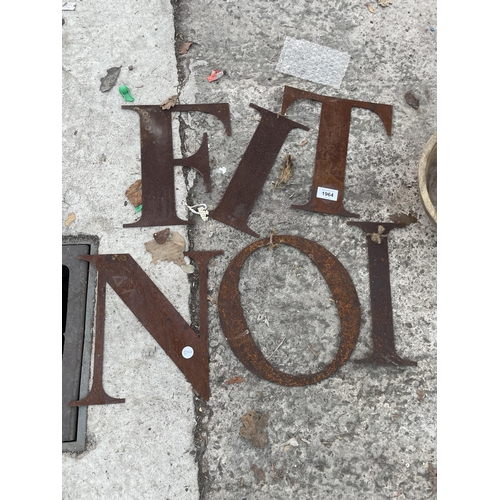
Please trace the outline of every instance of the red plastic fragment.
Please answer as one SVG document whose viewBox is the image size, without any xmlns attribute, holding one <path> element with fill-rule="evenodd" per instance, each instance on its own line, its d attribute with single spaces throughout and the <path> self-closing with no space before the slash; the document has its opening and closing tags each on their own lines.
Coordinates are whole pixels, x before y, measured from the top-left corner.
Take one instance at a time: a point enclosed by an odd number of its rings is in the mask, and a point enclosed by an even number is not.
<svg viewBox="0 0 500 500">
<path fill-rule="evenodd" d="M 213 70 L 211 74 L 207 77 L 208 82 L 212 82 L 217 80 L 221 78 L 225 74 L 224 70 Z"/>
</svg>

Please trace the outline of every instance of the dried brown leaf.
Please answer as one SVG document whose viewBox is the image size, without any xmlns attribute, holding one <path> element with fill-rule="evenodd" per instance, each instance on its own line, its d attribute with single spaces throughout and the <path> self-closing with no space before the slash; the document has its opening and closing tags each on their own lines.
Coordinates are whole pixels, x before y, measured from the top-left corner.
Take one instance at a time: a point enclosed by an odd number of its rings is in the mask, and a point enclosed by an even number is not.
<svg viewBox="0 0 500 500">
<path fill-rule="evenodd" d="M 251 441 L 254 446 L 263 449 L 268 441 L 267 432 L 262 431 L 267 424 L 268 420 L 268 414 L 263 414 L 261 415 L 252 410 L 241 417 L 244 427 L 241 427 L 239 432 L 241 436 Z"/>
<path fill-rule="evenodd" d="M 378 0 L 378 5 L 380 5 L 382 7 L 387 7 L 392 4 L 392 0 Z"/>
<path fill-rule="evenodd" d="M 229 385 L 234 384 L 245 382 L 245 378 L 244 378 L 240 376 L 235 376 L 231 378 L 224 382 L 225 385 Z"/>
<path fill-rule="evenodd" d="M 142 180 L 140 179 L 135 182 L 129 187 L 125 193 L 126 196 L 135 207 L 136 207 L 142 204 Z"/>
<path fill-rule="evenodd" d="M 256 479 L 258 481 L 264 482 L 266 478 L 265 471 L 264 473 L 263 469 L 258 467 L 254 464 L 253 464 L 250 469 L 251 470 L 253 471 Z"/>
<path fill-rule="evenodd" d="M 180 46 L 179 52 L 178 53 L 182 55 L 186 54 L 188 51 L 193 42 L 188 41 L 184 41 Z"/>
<path fill-rule="evenodd" d="M 398 224 L 402 224 L 405 226 L 407 226 L 418 221 L 418 220 L 415 216 L 415 215 L 410 212 L 409 214 L 399 213 L 389 215 L 390 220 L 395 223 Z"/>
<path fill-rule="evenodd" d="M 368 9 L 371 13 L 375 13 L 375 11 L 369 2 L 367 5 L 366 3 L 366 5 Z"/>
<path fill-rule="evenodd" d="M 168 239 L 170 234 L 170 230 L 168 227 L 163 230 L 157 232 L 153 234 L 155 240 L 158 244 L 162 244 L 165 243 Z"/>
<path fill-rule="evenodd" d="M 65 226 L 70 227 L 68 226 L 76 220 L 76 216 L 73 212 L 69 214 L 66 221 L 65 222 Z"/>
<path fill-rule="evenodd" d="M 274 184 L 273 189 L 278 188 L 281 184 L 285 184 L 289 180 L 292 175 L 293 161 L 293 156 L 288 154 L 285 155 L 285 160 L 284 164 L 281 169 L 279 178 Z"/>
<path fill-rule="evenodd" d="M 418 109 L 419 107 L 419 99 L 410 91 L 406 93 L 404 97 L 408 105 L 415 109 Z"/>
<path fill-rule="evenodd" d="M 113 88 L 116 83 L 122 67 L 113 67 L 107 70 L 107 75 L 99 80 L 101 81 L 100 90 L 102 92 L 106 92 Z"/>
<path fill-rule="evenodd" d="M 163 110 L 167 110 L 175 106 L 178 95 L 172 95 L 160 104 L 160 106 Z"/>
<path fill-rule="evenodd" d="M 419 402 L 423 402 L 425 398 L 426 392 L 426 391 L 419 389 L 418 388 L 416 392 L 418 397 Z"/>
<path fill-rule="evenodd" d="M 303 141 L 298 145 L 302 147 L 305 146 L 308 142 L 308 140 L 305 140 Z"/>
<path fill-rule="evenodd" d="M 214 305 L 217 305 L 217 300 L 213 297 L 209 295 L 207 295 L 207 299 Z"/>
<path fill-rule="evenodd" d="M 185 249 L 185 239 L 179 232 L 172 232 L 170 237 L 164 244 L 158 244 L 154 239 L 145 243 L 146 250 L 152 254 L 152 261 L 155 265 L 158 261 L 163 260 L 173 262 L 181 267 L 186 265 L 183 253 Z"/>
</svg>

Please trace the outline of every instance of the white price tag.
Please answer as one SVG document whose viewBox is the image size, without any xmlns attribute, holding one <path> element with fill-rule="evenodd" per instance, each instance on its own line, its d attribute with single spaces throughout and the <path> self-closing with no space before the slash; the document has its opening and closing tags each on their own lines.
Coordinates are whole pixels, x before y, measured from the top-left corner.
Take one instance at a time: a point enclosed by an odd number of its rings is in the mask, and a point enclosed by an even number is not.
<svg viewBox="0 0 500 500">
<path fill-rule="evenodd" d="M 327 188 L 322 187 L 318 187 L 316 197 L 324 199 L 333 201 L 337 201 L 338 197 L 338 190 Z"/>
<path fill-rule="evenodd" d="M 187 346 L 183 348 L 182 352 L 182 356 L 186 359 L 190 359 L 194 354 L 194 350 L 191 346 Z"/>
</svg>

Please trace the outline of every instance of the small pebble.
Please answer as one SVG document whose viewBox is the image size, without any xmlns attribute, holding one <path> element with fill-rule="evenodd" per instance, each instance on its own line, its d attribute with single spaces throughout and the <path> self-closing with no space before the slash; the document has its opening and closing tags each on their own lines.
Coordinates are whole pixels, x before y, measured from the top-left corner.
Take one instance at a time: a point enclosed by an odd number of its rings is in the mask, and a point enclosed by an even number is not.
<svg viewBox="0 0 500 500">
<path fill-rule="evenodd" d="M 131 64 L 128 68 L 129 70 L 133 70 L 133 66 Z"/>
</svg>

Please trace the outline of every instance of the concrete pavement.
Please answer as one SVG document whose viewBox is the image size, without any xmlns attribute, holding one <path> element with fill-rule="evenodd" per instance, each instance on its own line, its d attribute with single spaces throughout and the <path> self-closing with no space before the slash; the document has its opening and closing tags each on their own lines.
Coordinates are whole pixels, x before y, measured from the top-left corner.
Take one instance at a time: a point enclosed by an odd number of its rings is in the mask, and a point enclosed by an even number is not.
<svg viewBox="0 0 500 500">
<path fill-rule="evenodd" d="M 321 105 L 305 100 L 291 106 L 286 116 L 309 127 L 311 131 L 294 130 L 288 136 L 249 218 L 249 226 L 266 238 L 270 232 L 297 235 L 322 244 L 340 260 L 354 282 L 361 305 L 361 331 L 352 359 L 328 380 L 306 387 L 282 387 L 252 375 L 231 351 L 220 325 L 217 306 L 209 303 L 210 380 L 212 396 L 208 404 L 194 395 L 188 382 L 125 305 L 111 290 L 106 302 L 105 387 L 111 396 L 126 398 L 125 404 L 89 407 L 87 451 L 63 456 L 63 498 L 239 499 L 332 498 L 355 499 L 421 499 L 433 494 L 432 470 L 436 465 L 436 232 L 420 204 L 416 174 L 420 151 L 436 129 L 436 5 L 431 1 L 411 5 L 368 6 L 354 2 L 254 2 L 216 1 L 142 2 L 114 5 L 84 0 L 71 12 L 63 12 L 63 236 L 94 235 L 99 238 L 99 253 L 130 253 L 187 321 L 198 324 L 197 283 L 172 262 L 153 264 L 143 245 L 159 228 L 122 228 L 137 217 L 123 193 L 140 175 L 139 120 L 135 113 L 120 109 L 124 102 L 117 89 L 120 84 L 128 84 L 136 104 L 158 104 L 175 93 L 182 104 L 229 102 L 233 134 L 228 137 L 218 119 L 196 113 L 175 115 L 174 142 L 177 157 L 198 151 L 204 131 L 209 135 L 212 187 L 210 194 L 193 170 L 177 168 L 177 213 L 196 222 L 188 231 L 185 226 L 170 227 L 187 237 L 191 250 L 225 250 L 209 269 L 209 294 L 216 299 L 225 269 L 236 254 L 256 239 L 216 221 L 188 214 L 182 202 L 207 204 L 210 211 L 217 206 L 260 120 L 250 102 L 277 113 L 280 109 L 285 84 L 324 95 L 393 105 L 393 132 L 388 137 L 376 114 L 355 108 L 352 113 L 345 187 L 345 207 L 361 214 L 361 220 L 387 222 L 394 213 L 415 213 L 418 222 L 390 233 L 389 248 L 394 326 L 398 354 L 419 363 L 417 367 L 359 365 L 351 361 L 371 353 L 371 319 L 366 238 L 360 229 L 346 225 L 346 218 L 290 209 L 309 200 Z M 292 374 L 317 372 L 334 357 L 339 343 L 337 311 L 324 281 L 306 256 L 281 244 L 276 250 L 256 252 L 243 268 L 239 289 L 249 328 L 263 353 L 280 369 Z M 339 90 L 274 71 L 286 36 L 303 39 L 350 53 L 351 59 Z M 261 451 L 240 435 L 241 416 L 251 410 L 268 414 L 268 443 Z M 282 189 L 272 189 L 286 153 L 294 156 L 293 176 Z M 122 66 L 116 86 L 105 94 L 99 91 L 100 80 L 110 67 Z M 213 69 L 226 69 L 227 75 L 212 84 L 205 79 Z M 410 90 L 421 100 L 418 110 L 410 107 L 403 96 Z M 184 56 L 175 53 L 182 40 L 194 42 Z M 235 375 L 245 379 L 240 384 L 225 384 Z M 77 216 L 72 225 L 64 225 L 70 212 Z"/>
</svg>

